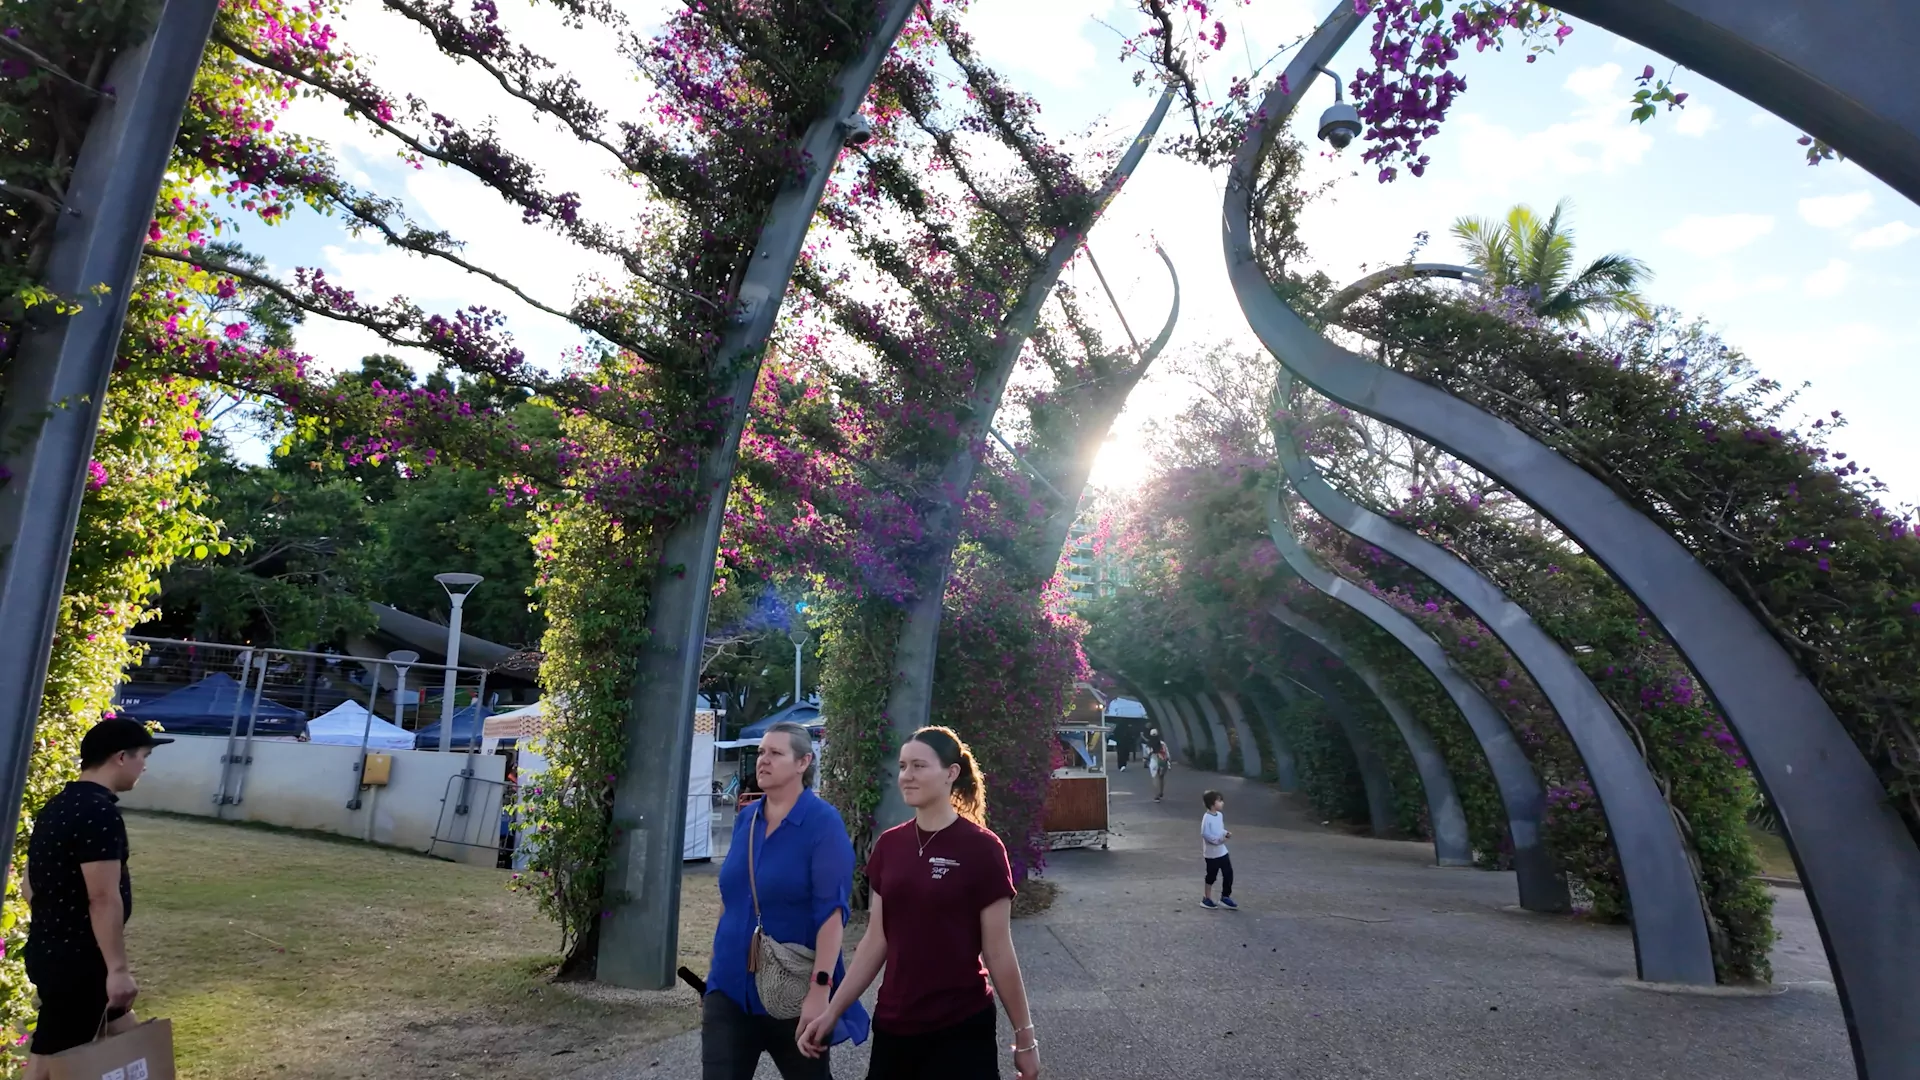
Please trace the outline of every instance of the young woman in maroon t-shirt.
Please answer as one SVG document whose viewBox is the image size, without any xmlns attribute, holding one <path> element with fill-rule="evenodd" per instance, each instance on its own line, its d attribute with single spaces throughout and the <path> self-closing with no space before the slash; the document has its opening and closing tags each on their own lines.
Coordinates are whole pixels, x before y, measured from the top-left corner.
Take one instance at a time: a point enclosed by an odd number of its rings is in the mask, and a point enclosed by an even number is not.
<svg viewBox="0 0 1920 1080">
<path fill-rule="evenodd" d="M 996 990 L 1014 1030 L 1012 1047 L 1018 1080 L 1035 1080 L 1039 1075 L 1038 1045 L 1010 930 L 1011 901 L 1015 893 L 1005 845 L 984 826 L 985 794 L 978 768 L 966 746 L 948 728 L 928 727 L 917 732 L 900 750 L 898 787 L 916 820 L 886 831 L 877 839 L 866 870 L 872 890 L 869 927 L 826 1011 L 798 1032 L 803 1053 L 822 1053 L 837 1019 L 885 969 L 872 1022 L 873 1042 L 868 1080 L 996 1080 L 1000 1076 L 994 999 Z"/>
</svg>

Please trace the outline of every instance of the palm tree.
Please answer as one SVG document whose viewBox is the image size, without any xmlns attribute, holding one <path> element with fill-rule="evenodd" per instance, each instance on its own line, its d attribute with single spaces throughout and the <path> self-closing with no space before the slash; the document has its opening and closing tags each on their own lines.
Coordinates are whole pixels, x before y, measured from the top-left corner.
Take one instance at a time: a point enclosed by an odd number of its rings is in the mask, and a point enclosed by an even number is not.
<svg viewBox="0 0 1920 1080">
<path fill-rule="evenodd" d="M 1653 275 L 1642 261 L 1619 253 L 1603 255 L 1574 274 L 1573 232 L 1562 223 L 1571 202 L 1563 198 L 1544 223 L 1529 205 L 1515 205 L 1502 221 L 1468 217 L 1458 219 L 1450 231 L 1468 247 L 1470 261 L 1484 276 L 1485 285 L 1497 291 L 1517 287 L 1530 295 L 1533 312 L 1544 319 L 1587 325 L 1590 313 L 1623 312 L 1639 318 L 1649 318 L 1651 307 L 1636 289 Z"/>
</svg>

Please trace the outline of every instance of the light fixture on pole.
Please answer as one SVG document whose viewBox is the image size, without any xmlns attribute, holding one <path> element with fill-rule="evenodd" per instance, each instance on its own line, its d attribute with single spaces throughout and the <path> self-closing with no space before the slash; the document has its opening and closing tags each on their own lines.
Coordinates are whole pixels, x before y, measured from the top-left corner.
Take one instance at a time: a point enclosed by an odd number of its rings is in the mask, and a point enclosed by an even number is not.
<svg viewBox="0 0 1920 1080">
<path fill-rule="evenodd" d="M 801 703 L 802 681 L 802 650 L 804 646 L 810 639 L 810 635 L 804 631 L 795 630 L 788 635 L 795 648 L 794 701 L 795 706 Z"/>
<path fill-rule="evenodd" d="M 411 650 L 398 650 L 387 653 L 386 659 L 395 665 L 397 676 L 395 699 L 395 726 L 404 728 L 404 707 L 406 699 L 406 679 L 409 668 L 420 659 L 420 654 Z"/>
<path fill-rule="evenodd" d="M 440 752 L 449 752 L 451 748 L 455 693 L 464 601 L 474 588 L 484 580 L 482 575 L 450 572 L 435 575 L 435 580 L 440 583 L 451 601 L 451 610 L 441 713 Z M 475 707 L 478 713 L 480 703 L 476 700 Z"/>
</svg>

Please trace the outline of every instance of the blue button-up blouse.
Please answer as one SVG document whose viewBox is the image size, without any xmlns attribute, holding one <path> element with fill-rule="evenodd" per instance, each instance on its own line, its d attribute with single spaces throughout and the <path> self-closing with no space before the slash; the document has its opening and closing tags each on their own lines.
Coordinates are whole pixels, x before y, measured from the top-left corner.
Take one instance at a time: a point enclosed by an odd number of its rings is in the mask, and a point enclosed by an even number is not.
<svg viewBox="0 0 1920 1080">
<path fill-rule="evenodd" d="M 817 949 L 817 929 L 836 913 L 844 925 L 848 916 L 855 859 L 848 833 L 836 809 L 807 788 L 769 838 L 757 803 L 736 817 L 731 848 L 723 862 L 719 878 L 723 910 L 714 939 L 713 966 L 707 980 L 709 993 L 722 993 L 750 1014 L 765 1014 L 746 963 L 755 923 L 747 844 L 753 844 L 763 931 L 774 940 Z M 865 1042 L 870 1025 L 865 1009 L 856 1001 L 837 1023 L 833 1042 Z M 844 976 L 844 963 L 836 960 L 833 979 L 836 989 Z"/>
</svg>

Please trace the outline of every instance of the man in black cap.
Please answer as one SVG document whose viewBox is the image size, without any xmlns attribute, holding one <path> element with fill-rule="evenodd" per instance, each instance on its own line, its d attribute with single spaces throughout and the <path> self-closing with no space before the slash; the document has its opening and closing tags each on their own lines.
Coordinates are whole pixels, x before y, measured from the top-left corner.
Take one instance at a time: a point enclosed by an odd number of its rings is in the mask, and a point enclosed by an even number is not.
<svg viewBox="0 0 1920 1080">
<path fill-rule="evenodd" d="M 124 927 L 132 908 L 127 835 L 117 804 L 117 793 L 131 790 L 143 774 L 152 748 L 174 740 L 156 737 L 142 724 L 131 719 L 111 718 L 98 723 L 82 738 L 80 775 L 46 803 L 34 819 L 24 891 L 32 914 L 24 956 L 27 974 L 39 992 L 40 1004 L 25 1077 L 34 1080 L 49 1074 L 48 1056 L 92 1041 L 106 1023 L 126 1015 L 137 991 L 125 950 Z"/>
</svg>

